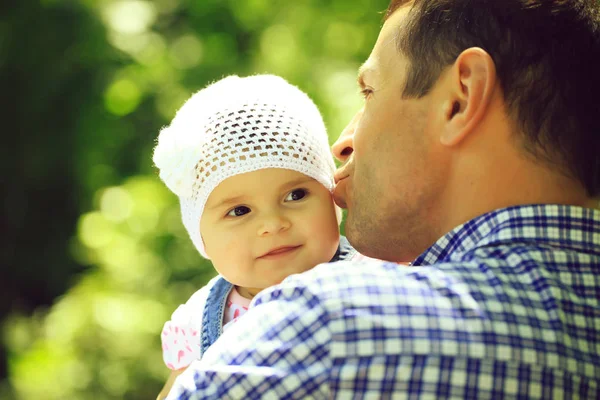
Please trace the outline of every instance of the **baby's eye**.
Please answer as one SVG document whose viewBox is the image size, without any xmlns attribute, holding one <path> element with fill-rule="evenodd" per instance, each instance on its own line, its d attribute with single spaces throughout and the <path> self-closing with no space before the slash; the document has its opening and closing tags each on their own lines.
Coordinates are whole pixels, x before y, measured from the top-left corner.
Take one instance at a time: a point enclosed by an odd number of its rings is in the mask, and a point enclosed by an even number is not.
<svg viewBox="0 0 600 400">
<path fill-rule="evenodd" d="M 248 207 L 244 206 L 238 206 L 234 208 L 227 213 L 227 216 L 236 217 L 244 215 L 250 212 L 251 211 Z"/>
<path fill-rule="evenodd" d="M 308 190 L 304 189 L 295 189 L 288 194 L 285 200 L 286 201 L 297 201 L 302 199 L 306 196 L 308 195 Z"/>
</svg>

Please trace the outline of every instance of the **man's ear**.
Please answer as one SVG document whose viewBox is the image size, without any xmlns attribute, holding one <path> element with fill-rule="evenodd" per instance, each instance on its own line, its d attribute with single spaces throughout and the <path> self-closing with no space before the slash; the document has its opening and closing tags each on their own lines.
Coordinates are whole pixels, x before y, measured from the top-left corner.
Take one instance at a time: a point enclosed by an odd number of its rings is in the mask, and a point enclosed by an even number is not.
<svg viewBox="0 0 600 400">
<path fill-rule="evenodd" d="M 449 86 L 448 96 L 443 108 L 445 125 L 441 133 L 440 140 L 442 144 L 449 146 L 457 145 L 474 129 L 484 116 L 491 99 L 497 79 L 495 65 L 490 55 L 481 48 L 470 48 L 465 50 L 459 55 L 449 71 Z"/>
</svg>

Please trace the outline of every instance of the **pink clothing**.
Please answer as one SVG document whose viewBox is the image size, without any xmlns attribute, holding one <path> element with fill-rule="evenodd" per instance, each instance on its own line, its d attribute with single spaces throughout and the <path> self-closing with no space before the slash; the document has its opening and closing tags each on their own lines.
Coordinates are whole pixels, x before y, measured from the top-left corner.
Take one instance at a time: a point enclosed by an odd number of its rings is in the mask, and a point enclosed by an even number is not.
<svg viewBox="0 0 600 400">
<path fill-rule="evenodd" d="M 163 354 L 163 359 L 168 368 L 175 370 L 185 368 L 195 360 L 200 358 L 200 336 L 202 325 L 202 313 L 208 294 L 207 285 L 194 294 L 186 304 L 179 306 L 172 316 L 170 321 L 165 322 L 161 335 Z M 227 300 L 223 318 L 223 332 L 248 311 L 251 300 L 242 297 L 234 287 L 229 294 Z"/>
<path fill-rule="evenodd" d="M 250 304 L 251 300 L 244 297 L 239 294 L 235 287 L 231 291 L 227 299 L 226 306 L 224 311 L 223 332 L 229 327 L 240 317 L 247 312 Z"/>
</svg>

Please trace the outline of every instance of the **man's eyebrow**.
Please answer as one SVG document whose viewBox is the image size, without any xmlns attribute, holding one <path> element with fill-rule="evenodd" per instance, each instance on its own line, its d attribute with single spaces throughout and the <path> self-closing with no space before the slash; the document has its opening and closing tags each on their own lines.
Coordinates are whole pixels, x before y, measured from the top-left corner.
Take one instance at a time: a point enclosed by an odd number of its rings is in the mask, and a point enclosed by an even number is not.
<svg viewBox="0 0 600 400">
<path fill-rule="evenodd" d="M 363 88 L 366 86 L 365 81 L 365 76 L 370 74 L 373 72 L 373 68 L 368 65 L 365 63 L 360 66 L 358 71 L 357 82 L 360 87 Z"/>
</svg>

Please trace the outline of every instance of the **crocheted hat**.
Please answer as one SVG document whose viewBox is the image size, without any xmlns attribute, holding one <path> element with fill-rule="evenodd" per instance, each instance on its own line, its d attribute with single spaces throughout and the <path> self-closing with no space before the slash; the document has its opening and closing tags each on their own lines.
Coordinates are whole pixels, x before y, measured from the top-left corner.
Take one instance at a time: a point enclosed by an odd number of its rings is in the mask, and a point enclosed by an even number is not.
<svg viewBox="0 0 600 400">
<path fill-rule="evenodd" d="M 332 192 L 334 185 L 333 176 L 335 167 L 330 150 L 325 126 L 317 107 L 306 94 L 280 77 L 269 75 L 258 75 L 247 77 L 229 76 L 194 94 L 179 110 L 170 125 L 160 131 L 153 158 L 154 163 L 160 170 L 160 177 L 171 191 L 179 197 L 183 222 L 194 244 L 202 256 L 207 257 L 200 231 L 200 221 L 206 201 L 213 190 L 224 180 L 235 175 L 267 168 L 282 168 L 297 171 L 315 179 Z"/>
</svg>

